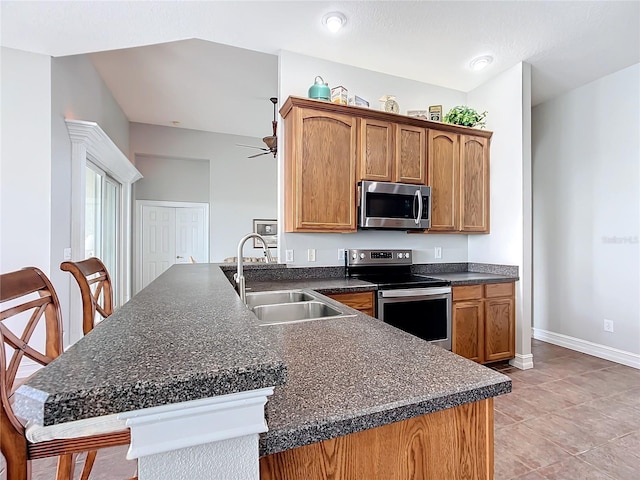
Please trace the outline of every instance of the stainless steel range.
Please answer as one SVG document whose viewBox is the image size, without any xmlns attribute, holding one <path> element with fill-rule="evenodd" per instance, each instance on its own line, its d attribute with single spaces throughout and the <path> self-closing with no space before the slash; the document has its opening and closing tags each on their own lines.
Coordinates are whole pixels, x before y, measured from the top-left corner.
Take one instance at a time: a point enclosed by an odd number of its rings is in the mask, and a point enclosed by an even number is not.
<svg viewBox="0 0 640 480">
<path fill-rule="evenodd" d="M 347 251 L 346 268 L 346 275 L 376 284 L 378 287 L 376 316 L 382 321 L 428 341 L 439 345 L 447 350 L 451 350 L 451 321 L 452 303 L 450 282 L 412 273 L 411 268 L 413 255 L 411 250 L 365 250 L 353 249 Z"/>
</svg>

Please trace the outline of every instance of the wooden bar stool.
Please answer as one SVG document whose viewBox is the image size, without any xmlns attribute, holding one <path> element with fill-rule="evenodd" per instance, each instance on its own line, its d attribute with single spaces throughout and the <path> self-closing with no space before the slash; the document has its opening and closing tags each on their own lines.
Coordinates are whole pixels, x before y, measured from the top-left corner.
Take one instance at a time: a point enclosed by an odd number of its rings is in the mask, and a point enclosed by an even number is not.
<svg viewBox="0 0 640 480">
<path fill-rule="evenodd" d="M 15 382 L 21 360 L 26 357 L 45 366 L 63 352 L 62 335 L 62 319 L 58 298 L 52 285 L 44 273 L 35 267 L 29 267 L 21 270 L 0 275 L 0 354 L 0 397 L 1 401 L 0 430 L 0 440 L 1 450 L 6 460 L 7 478 L 11 480 L 28 480 L 31 476 L 31 460 L 49 457 L 59 457 L 56 480 L 73 480 L 76 453 L 88 452 L 81 476 L 83 480 L 88 478 L 95 458 L 95 449 L 130 444 L 130 432 L 116 416 L 99 417 L 100 422 L 90 419 L 47 427 L 33 425 L 25 427 L 13 411 L 12 396 L 16 387 Z M 41 351 L 28 344 L 38 324 L 44 317 L 46 328 L 45 352 Z M 21 333 L 16 333 L 18 321 L 7 322 L 7 320 L 19 316 L 27 322 Z M 49 440 L 34 442 L 29 438 L 53 438 Z M 7 348 L 14 349 L 9 359 L 5 352 Z M 62 429 L 65 433 L 62 439 L 57 436 Z"/>
<path fill-rule="evenodd" d="M 96 314 L 98 314 L 104 319 L 113 313 L 113 293 L 111 279 L 105 265 L 97 258 L 93 257 L 85 260 L 76 262 L 68 261 L 63 262 L 60 266 L 61 270 L 70 272 L 75 279 L 80 289 L 82 299 L 83 311 L 83 332 L 85 335 L 93 329 L 96 323 Z"/>
</svg>

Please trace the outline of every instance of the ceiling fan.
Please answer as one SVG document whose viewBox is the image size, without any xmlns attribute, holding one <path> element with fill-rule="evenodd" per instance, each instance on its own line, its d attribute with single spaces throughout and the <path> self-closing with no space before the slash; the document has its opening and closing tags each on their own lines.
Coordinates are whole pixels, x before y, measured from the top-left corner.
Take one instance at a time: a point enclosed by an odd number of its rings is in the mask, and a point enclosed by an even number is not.
<svg viewBox="0 0 640 480">
<path fill-rule="evenodd" d="M 262 139 L 265 144 L 266 144 L 267 148 L 248 145 L 238 144 L 236 145 L 240 146 L 262 150 L 262 152 L 254 155 L 249 156 L 246 158 L 254 158 L 263 155 L 267 154 L 272 153 L 275 159 L 277 152 L 277 138 L 276 134 L 277 130 L 276 107 L 278 101 L 277 97 L 271 97 L 270 100 L 273 104 L 273 114 L 272 129 L 273 133 L 272 136 L 267 136 Z"/>
</svg>

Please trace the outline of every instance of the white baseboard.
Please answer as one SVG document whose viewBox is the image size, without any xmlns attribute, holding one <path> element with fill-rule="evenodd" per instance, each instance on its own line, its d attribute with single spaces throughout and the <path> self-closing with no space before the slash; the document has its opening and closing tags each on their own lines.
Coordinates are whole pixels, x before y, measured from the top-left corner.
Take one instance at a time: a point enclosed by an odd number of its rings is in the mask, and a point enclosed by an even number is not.
<svg viewBox="0 0 640 480">
<path fill-rule="evenodd" d="M 533 354 L 528 354 L 524 355 L 516 353 L 515 357 L 509 361 L 509 364 L 519 369 L 524 370 L 530 369 L 534 367 L 533 358 Z"/>
<path fill-rule="evenodd" d="M 533 338 L 577 351 L 625 365 L 635 368 L 640 369 L 640 355 L 630 352 L 625 351 L 573 337 L 536 328 L 532 328 L 532 334 Z"/>
</svg>

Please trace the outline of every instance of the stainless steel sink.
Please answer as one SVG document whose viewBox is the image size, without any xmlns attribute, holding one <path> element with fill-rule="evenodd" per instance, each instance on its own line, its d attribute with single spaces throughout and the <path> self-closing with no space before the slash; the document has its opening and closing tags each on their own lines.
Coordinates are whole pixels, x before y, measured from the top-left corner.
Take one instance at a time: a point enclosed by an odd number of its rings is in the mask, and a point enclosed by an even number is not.
<svg viewBox="0 0 640 480">
<path fill-rule="evenodd" d="M 310 294 L 299 290 L 289 290 L 285 291 L 278 291 L 256 292 L 246 293 L 246 302 L 249 308 L 253 308 L 258 306 L 267 305 L 291 303 L 311 301 L 312 300 L 316 300 L 316 298 Z"/>
<path fill-rule="evenodd" d="M 335 308 L 325 303 L 315 300 L 311 301 L 292 303 L 285 303 L 269 305 L 263 305 L 257 306 L 252 309 L 257 318 L 262 321 L 261 325 L 272 325 L 301 322 L 323 318 L 340 316 L 344 314 Z"/>
</svg>

